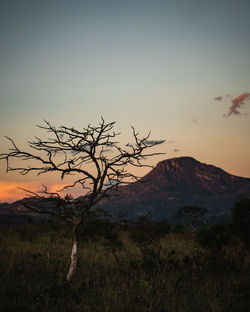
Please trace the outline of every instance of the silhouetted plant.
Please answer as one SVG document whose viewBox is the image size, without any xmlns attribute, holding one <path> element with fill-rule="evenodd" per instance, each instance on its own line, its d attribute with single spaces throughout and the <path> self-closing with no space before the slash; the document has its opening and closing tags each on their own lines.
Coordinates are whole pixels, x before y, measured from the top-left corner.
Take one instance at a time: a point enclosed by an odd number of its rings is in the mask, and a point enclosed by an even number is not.
<svg viewBox="0 0 250 312">
<path fill-rule="evenodd" d="M 206 208 L 202 208 L 195 205 L 185 205 L 179 209 L 177 213 L 177 216 L 187 222 L 192 230 L 197 231 L 199 226 L 203 225 L 205 222 L 205 215 L 207 211 L 207 209 Z"/>
<path fill-rule="evenodd" d="M 174 233 L 183 233 L 184 231 L 184 225 L 182 224 L 176 224 L 173 230 Z"/>
<path fill-rule="evenodd" d="M 240 239 L 244 244 L 247 248 L 250 248 L 250 199 L 243 197 L 243 198 L 235 202 L 234 206 L 231 210 L 232 215 L 232 219 L 231 228 L 234 234 L 235 235 L 240 238 Z"/>
<path fill-rule="evenodd" d="M 79 229 L 79 241 L 84 242 L 95 241 L 101 243 L 105 248 L 111 252 L 115 259 L 118 264 L 119 262 L 119 258 L 116 252 L 120 250 L 124 247 L 124 245 L 119 238 L 119 232 L 121 229 L 119 220 L 109 215 L 103 210 L 99 209 L 91 212 Z"/>
<path fill-rule="evenodd" d="M 246 255 L 245 249 L 242 243 L 232 230 L 232 226 L 229 224 L 214 224 L 207 228 L 204 228 L 197 232 L 196 237 L 197 243 L 208 251 L 206 256 L 206 260 L 207 264 L 211 266 L 216 271 L 221 274 L 221 270 L 225 270 L 229 271 L 236 270 L 241 270 L 242 265 L 243 266 Z"/>
<path fill-rule="evenodd" d="M 166 236 L 166 234 L 170 232 L 171 227 L 169 221 L 165 220 L 166 221 L 153 221 L 150 215 L 141 216 L 132 229 L 130 235 L 132 240 L 137 246 L 140 250 L 142 254 L 144 263 L 144 267 L 151 270 L 155 268 L 159 262 L 161 258 L 161 249 L 162 251 L 161 239 Z"/>
<path fill-rule="evenodd" d="M 228 225 L 224 224 L 214 224 L 207 228 L 204 228 L 198 231 L 196 235 L 197 241 L 202 247 L 211 249 L 215 249 L 217 250 L 229 245 L 232 241 L 232 237 L 229 230 Z"/>
<path fill-rule="evenodd" d="M 72 243 L 71 260 L 66 280 L 71 281 L 76 271 L 78 259 L 78 251 L 79 239 L 78 234 L 80 225 L 84 223 L 95 206 L 104 198 L 112 195 L 119 186 L 137 181 L 140 178 L 134 174 L 127 168 L 147 166 L 141 163 L 147 158 L 162 153 L 147 153 L 146 150 L 164 142 L 163 140 L 154 141 L 149 140 L 150 132 L 147 136 L 140 138 L 138 132 L 132 127 L 134 143 L 127 143 L 124 148 L 118 145 L 117 138 L 121 134 L 113 130 L 115 122 L 106 123 L 103 118 L 97 127 L 89 125 L 85 128 L 78 130 L 72 127 L 61 126 L 57 127 L 53 126 L 46 120 L 44 126 L 37 126 L 50 135 L 49 139 L 42 139 L 35 137 L 34 141 L 28 142 L 30 147 L 25 150 L 21 150 L 12 139 L 7 137 L 12 146 L 8 153 L 0 154 L 0 159 L 6 159 L 7 171 L 17 171 L 24 175 L 32 173 L 37 173 L 37 175 L 52 173 L 59 174 L 62 180 L 68 176 L 75 176 L 72 184 L 68 184 L 56 192 L 49 192 L 45 185 L 41 192 L 35 192 L 26 190 L 30 197 L 20 203 L 35 213 L 48 215 L 69 222 L 72 226 Z M 83 191 L 81 198 L 73 199 L 71 195 L 61 196 L 61 192 L 75 187 L 77 184 Z M 11 161 L 16 160 L 22 161 L 20 167 L 14 163 L 17 166 L 12 168 Z"/>
</svg>

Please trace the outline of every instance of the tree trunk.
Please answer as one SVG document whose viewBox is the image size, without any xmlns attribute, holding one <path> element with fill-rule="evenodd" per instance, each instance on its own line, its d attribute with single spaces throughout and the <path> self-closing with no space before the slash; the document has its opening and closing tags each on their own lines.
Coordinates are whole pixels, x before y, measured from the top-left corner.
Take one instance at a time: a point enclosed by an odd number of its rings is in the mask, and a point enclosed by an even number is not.
<svg viewBox="0 0 250 312">
<path fill-rule="evenodd" d="M 73 243 L 71 254 L 71 260 L 68 272 L 66 279 L 69 283 L 70 282 L 75 274 L 77 268 L 78 254 L 78 243 L 79 245 L 78 238 L 78 223 L 75 223 L 73 227 L 72 233 Z"/>
</svg>

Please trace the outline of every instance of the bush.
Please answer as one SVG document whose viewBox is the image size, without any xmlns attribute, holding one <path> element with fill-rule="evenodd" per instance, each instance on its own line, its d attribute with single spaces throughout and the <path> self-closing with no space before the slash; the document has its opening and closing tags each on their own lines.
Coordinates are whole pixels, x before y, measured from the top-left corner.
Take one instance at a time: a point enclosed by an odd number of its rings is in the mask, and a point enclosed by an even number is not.
<svg viewBox="0 0 250 312">
<path fill-rule="evenodd" d="M 235 235 L 242 241 L 247 248 L 250 248 L 250 199 L 243 197 L 243 198 L 235 202 L 235 204 L 231 211 L 232 213 L 232 218 L 231 229 L 234 234 Z"/>
<path fill-rule="evenodd" d="M 215 224 L 207 228 L 204 228 L 198 231 L 196 235 L 196 239 L 198 244 L 202 247 L 212 249 L 219 249 L 228 245 L 232 242 L 232 236 L 229 230 L 229 229 L 228 225 L 220 224 Z"/>
<path fill-rule="evenodd" d="M 132 229 L 130 235 L 131 239 L 137 246 L 140 250 L 143 257 L 143 266 L 146 271 L 150 270 L 154 270 L 158 269 L 161 262 L 161 249 L 162 251 L 161 239 L 165 237 L 167 233 L 169 233 L 171 229 L 170 221 L 153 221 L 150 216 L 146 215 L 141 217 Z"/>
</svg>

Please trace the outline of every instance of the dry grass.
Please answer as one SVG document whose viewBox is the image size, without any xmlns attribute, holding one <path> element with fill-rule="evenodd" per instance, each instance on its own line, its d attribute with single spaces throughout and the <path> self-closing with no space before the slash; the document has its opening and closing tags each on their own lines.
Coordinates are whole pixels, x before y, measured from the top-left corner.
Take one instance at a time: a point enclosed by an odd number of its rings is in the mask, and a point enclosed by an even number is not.
<svg viewBox="0 0 250 312">
<path fill-rule="evenodd" d="M 40 311 L 44 312 L 89 311 L 93 312 L 114 311 L 121 311 L 187 312 L 191 311 L 220 312 L 249 311 L 249 262 L 239 268 L 221 254 L 213 255 L 200 249 L 195 248 L 194 237 L 190 234 L 168 234 L 162 241 L 161 255 L 157 257 L 152 246 L 152 252 L 146 263 L 139 250 L 130 240 L 128 231 L 121 230 L 120 236 L 125 246 L 122 250 L 118 251 L 119 263 L 101 242 L 82 242 L 80 254 L 78 272 L 72 285 L 65 284 L 65 278 L 69 261 L 71 243 L 69 231 L 61 226 L 52 228 L 45 226 L 1 226 L 0 253 L 0 311 Z"/>
</svg>

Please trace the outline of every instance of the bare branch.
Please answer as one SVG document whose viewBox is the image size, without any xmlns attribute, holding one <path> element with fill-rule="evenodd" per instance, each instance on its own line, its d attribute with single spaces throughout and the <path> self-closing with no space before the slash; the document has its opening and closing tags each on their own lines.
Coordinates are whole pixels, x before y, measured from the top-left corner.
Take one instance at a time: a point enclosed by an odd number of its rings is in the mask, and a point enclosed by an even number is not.
<svg viewBox="0 0 250 312">
<path fill-rule="evenodd" d="M 114 131 L 115 122 L 106 123 L 101 116 L 101 120 L 97 126 L 89 125 L 85 128 L 78 130 L 72 127 L 61 126 L 59 127 L 52 126 L 49 121 L 44 120 L 44 125 L 38 125 L 38 127 L 50 135 L 48 139 L 42 139 L 36 136 L 33 141 L 28 142 L 29 150 L 22 150 L 18 148 L 13 139 L 6 137 L 11 143 L 10 153 L 0 154 L 0 159 L 6 159 L 6 171 L 18 171 L 21 175 L 26 175 L 34 172 L 38 175 L 50 173 L 59 173 L 62 180 L 69 175 L 77 175 L 77 177 L 73 182 L 63 187 L 56 193 L 49 192 L 45 185 L 42 192 L 38 193 L 25 190 L 32 198 L 32 203 L 36 203 L 36 207 L 32 204 L 33 211 L 37 210 L 42 211 L 44 208 L 42 202 L 50 203 L 54 208 L 59 202 L 62 207 L 66 207 L 60 192 L 76 187 L 78 185 L 82 187 L 83 193 L 79 203 L 75 198 L 74 202 L 67 202 L 67 206 L 82 206 L 82 217 L 84 213 L 106 196 L 111 189 L 118 189 L 120 185 L 128 184 L 141 179 L 128 170 L 129 167 L 153 167 L 144 163 L 144 161 L 152 156 L 163 154 L 158 152 L 148 152 L 148 150 L 165 142 L 164 140 L 149 140 L 150 132 L 144 137 L 140 137 L 139 133 L 132 126 L 133 143 L 127 143 L 125 147 L 121 147 L 117 139 L 120 133 Z M 18 159 L 23 161 L 23 166 L 11 166 L 9 163 Z M 94 172 L 88 169 L 88 164 L 95 168 Z M 46 213 L 52 214 L 51 209 L 49 213 L 45 208 Z M 63 216 L 60 211 L 59 215 Z"/>
</svg>

